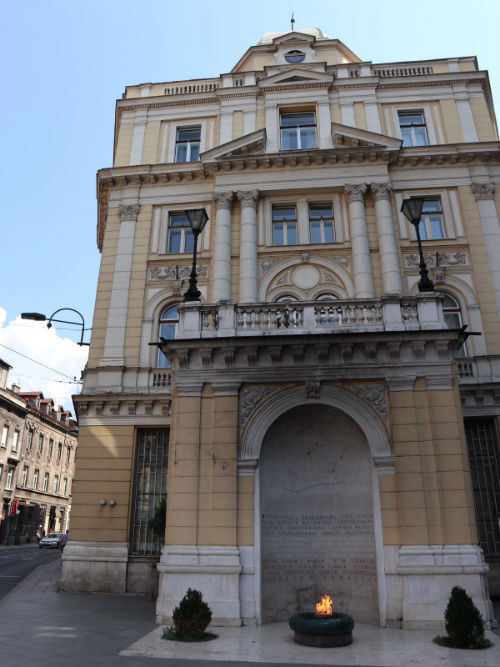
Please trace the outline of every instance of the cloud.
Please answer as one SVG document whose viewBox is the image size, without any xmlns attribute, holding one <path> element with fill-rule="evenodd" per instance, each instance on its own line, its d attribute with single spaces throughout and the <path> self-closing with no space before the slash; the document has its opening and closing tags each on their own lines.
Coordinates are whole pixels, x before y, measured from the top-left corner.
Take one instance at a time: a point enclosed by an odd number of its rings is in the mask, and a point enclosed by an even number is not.
<svg viewBox="0 0 500 667">
<path fill-rule="evenodd" d="M 69 331 L 68 325 L 60 325 L 60 334 L 54 324 L 51 329 L 47 329 L 46 323 L 24 320 L 19 317 L 7 323 L 7 312 L 0 306 L 0 358 L 13 367 L 9 372 L 8 387 L 14 382 L 18 383 L 23 391 L 42 391 L 46 398 L 52 398 L 56 404 L 60 404 L 73 412 L 71 395 L 81 391 L 81 385 L 71 380 L 79 381 L 88 356 L 88 347 L 80 347 L 71 339 L 63 336 L 67 334 L 79 340 L 79 330 L 75 326 L 74 334 Z M 31 361 L 25 357 L 30 358 L 44 365 Z"/>
</svg>

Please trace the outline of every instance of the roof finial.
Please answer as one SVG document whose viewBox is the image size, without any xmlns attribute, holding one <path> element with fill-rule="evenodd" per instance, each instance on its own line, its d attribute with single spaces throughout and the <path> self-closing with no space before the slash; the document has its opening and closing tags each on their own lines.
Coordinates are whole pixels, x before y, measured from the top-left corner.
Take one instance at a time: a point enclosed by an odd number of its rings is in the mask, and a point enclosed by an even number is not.
<svg viewBox="0 0 500 667">
<path fill-rule="evenodd" d="M 291 22 L 291 30 L 294 31 L 294 25 L 295 21 L 293 12 L 292 11 Z"/>
</svg>

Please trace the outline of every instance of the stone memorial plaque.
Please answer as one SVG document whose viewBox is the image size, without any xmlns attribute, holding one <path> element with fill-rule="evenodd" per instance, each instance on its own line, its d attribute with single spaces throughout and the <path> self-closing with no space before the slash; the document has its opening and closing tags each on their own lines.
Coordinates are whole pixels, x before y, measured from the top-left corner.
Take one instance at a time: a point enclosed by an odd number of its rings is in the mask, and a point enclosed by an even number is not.
<svg viewBox="0 0 500 667">
<path fill-rule="evenodd" d="M 295 612 L 313 611 L 322 594 L 328 593 L 333 599 L 334 610 L 348 613 L 358 622 L 378 623 L 379 619 L 372 498 L 372 465 L 368 444 L 360 428 L 344 413 L 327 406 L 312 405 L 296 408 L 280 417 L 267 433 L 262 446 L 260 470 L 261 557 L 262 561 L 262 622 L 285 621 Z"/>
</svg>

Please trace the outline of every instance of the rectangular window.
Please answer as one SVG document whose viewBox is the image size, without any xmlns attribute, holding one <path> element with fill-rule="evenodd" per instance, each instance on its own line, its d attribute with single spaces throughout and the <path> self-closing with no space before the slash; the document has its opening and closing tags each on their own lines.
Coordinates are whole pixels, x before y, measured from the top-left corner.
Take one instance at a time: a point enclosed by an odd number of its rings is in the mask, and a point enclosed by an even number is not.
<svg viewBox="0 0 500 667">
<path fill-rule="evenodd" d="M 40 433 L 39 438 L 38 445 L 37 454 L 42 454 L 43 450 L 44 440 L 44 435 Z"/>
<path fill-rule="evenodd" d="M 67 447 L 66 456 L 66 464 L 69 465 L 71 456 L 71 447 L 69 446 Z"/>
<path fill-rule="evenodd" d="M 282 150 L 289 150 L 313 148 L 317 146 L 316 133 L 316 120 L 314 112 L 302 112 L 298 113 L 280 113 L 280 123 L 281 145 Z"/>
<path fill-rule="evenodd" d="M 62 442 L 59 442 L 58 444 L 56 462 L 58 463 L 60 462 L 62 454 L 62 446 L 63 448 Z"/>
<path fill-rule="evenodd" d="M 28 434 L 27 443 L 26 447 L 27 451 L 30 451 L 32 447 L 33 435 L 34 433 L 32 429 L 29 429 Z"/>
<path fill-rule="evenodd" d="M 5 448 L 7 443 L 8 438 L 9 428 L 7 425 L 4 425 L 2 431 L 2 436 L 0 445 Z"/>
<path fill-rule="evenodd" d="M 169 429 L 138 429 L 134 479 L 134 493 L 130 545 L 131 553 L 137 555 L 159 554 L 164 542 L 163 536 L 154 532 L 152 528 L 148 526 L 148 521 L 156 515 L 162 522 L 166 499 L 169 439 Z"/>
<path fill-rule="evenodd" d="M 28 466 L 24 466 L 23 468 L 21 484 L 24 488 L 27 484 L 28 474 L 29 470 Z"/>
<path fill-rule="evenodd" d="M 175 157 L 175 162 L 193 162 L 199 160 L 200 147 L 201 127 L 194 127 L 192 128 L 185 128 L 177 130 Z"/>
<path fill-rule="evenodd" d="M 5 486 L 6 490 L 12 490 L 12 486 L 13 476 L 14 471 L 13 468 L 9 468 L 6 479 L 6 484 Z"/>
<path fill-rule="evenodd" d="M 169 217 L 168 240 L 168 253 L 189 253 L 193 252 L 194 244 L 194 238 L 188 218 L 182 211 L 178 213 L 170 213 Z"/>
<path fill-rule="evenodd" d="M 62 495 L 64 495 L 64 497 L 67 493 L 67 478 L 65 478 L 63 479 L 62 490 Z"/>
<path fill-rule="evenodd" d="M 15 430 L 13 436 L 12 447 L 12 451 L 17 452 L 18 450 L 19 442 L 19 438 L 20 432 L 17 430 Z"/>
<path fill-rule="evenodd" d="M 45 473 L 43 482 L 43 486 L 42 490 L 45 492 L 49 491 L 48 490 L 49 484 L 49 473 Z"/>
<path fill-rule="evenodd" d="M 428 240 L 443 239 L 445 238 L 441 203 L 439 199 L 425 199 L 423 206 L 421 219 L 419 227 L 420 235 L 422 240 Z"/>
<path fill-rule="evenodd" d="M 272 211 L 273 244 L 278 246 L 287 245 L 297 245 L 297 222 L 296 209 L 294 206 L 290 207 L 280 206 L 273 206 Z"/>
<path fill-rule="evenodd" d="M 34 471 L 32 485 L 33 489 L 37 489 L 38 488 L 39 478 L 39 469 L 35 469 Z"/>
<path fill-rule="evenodd" d="M 52 493 L 57 494 L 58 490 L 59 482 L 59 476 L 55 474 L 53 482 Z"/>
<path fill-rule="evenodd" d="M 51 458 L 53 453 L 54 439 L 50 437 L 49 441 L 47 458 L 49 459 Z"/>
<path fill-rule="evenodd" d="M 499 559 L 500 555 L 500 525 L 498 519 L 500 515 L 500 450 L 494 420 L 486 418 L 465 419 L 465 428 L 467 440 L 477 528 L 478 532 L 479 543 L 487 558 Z"/>
<path fill-rule="evenodd" d="M 331 206 L 311 205 L 309 208 L 310 235 L 311 243 L 316 244 L 334 243 L 333 211 Z"/>
<path fill-rule="evenodd" d="M 428 145 L 428 140 L 424 114 L 424 111 L 411 111 L 409 112 L 398 112 L 399 121 L 402 139 L 403 139 L 403 147 L 420 146 Z"/>
<path fill-rule="evenodd" d="M 0 464 L 0 481 L 1 479 L 3 474 L 3 470 L 4 466 L 3 464 Z"/>
</svg>

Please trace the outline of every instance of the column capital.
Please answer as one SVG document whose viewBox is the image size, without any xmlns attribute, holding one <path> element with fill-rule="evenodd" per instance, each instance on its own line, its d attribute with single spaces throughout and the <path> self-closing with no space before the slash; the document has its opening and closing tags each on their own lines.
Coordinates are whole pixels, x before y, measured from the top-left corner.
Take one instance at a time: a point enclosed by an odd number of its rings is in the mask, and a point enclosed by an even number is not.
<svg viewBox="0 0 500 667">
<path fill-rule="evenodd" d="M 218 192 L 214 193 L 213 197 L 214 203 L 215 201 L 216 210 L 223 209 L 231 210 L 232 206 L 232 203 L 234 196 L 233 192 L 229 191 L 230 192 Z"/>
<path fill-rule="evenodd" d="M 367 184 L 357 184 L 355 185 L 345 185 L 344 190 L 347 196 L 348 202 L 350 203 L 354 201 L 358 201 L 363 202 L 364 200 L 364 196 L 367 190 Z"/>
<path fill-rule="evenodd" d="M 259 190 L 252 190 L 250 191 L 237 191 L 237 197 L 240 201 L 242 207 L 251 207 L 256 209 L 259 197 Z"/>
<path fill-rule="evenodd" d="M 374 196 L 375 202 L 383 199 L 390 200 L 392 189 L 391 185 L 388 183 L 375 183 L 371 185 L 371 190 Z"/>
<path fill-rule="evenodd" d="M 140 204 L 135 204 L 133 205 L 121 205 L 119 208 L 120 215 L 121 217 L 121 221 L 136 221 L 140 210 Z"/>
<path fill-rule="evenodd" d="M 472 183 L 472 189 L 477 201 L 478 200 L 489 199 L 493 199 L 495 188 L 494 183 Z"/>
</svg>

